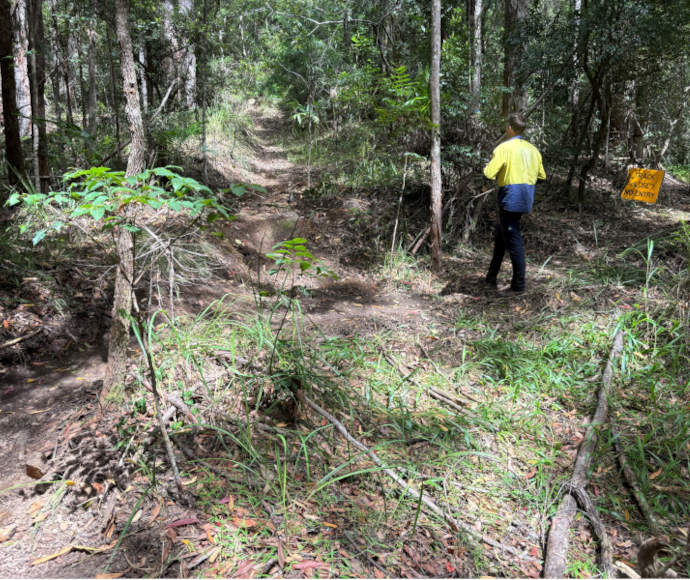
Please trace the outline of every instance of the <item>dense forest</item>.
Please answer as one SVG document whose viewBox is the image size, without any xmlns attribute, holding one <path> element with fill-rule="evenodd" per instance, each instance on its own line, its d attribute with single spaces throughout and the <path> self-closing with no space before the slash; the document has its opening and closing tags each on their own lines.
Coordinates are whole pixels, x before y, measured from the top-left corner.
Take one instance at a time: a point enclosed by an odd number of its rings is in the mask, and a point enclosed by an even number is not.
<svg viewBox="0 0 690 580">
<path fill-rule="evenodd" d="M 0 0 L 0 66 L 3 139 L 0 163 L 0 577 L 690 577 L 690 100 L 690 4 L 685 0 L 266 0 L 237 3 L 214 0 Z M 506 256 L 498 289 L 486 284 L 503 188 L 482 173 L 499 146 L 515 135 L 507 119 L 523 119 L 528 141 L 540 151 L 546 178 L 537 182 L 533 211 L 521 219 L 528 273 L 526 292 L 503 289 L 512 264 Z M 639 168 L 658 178 L 658 199 L 623 197 Z"/>
</svg>

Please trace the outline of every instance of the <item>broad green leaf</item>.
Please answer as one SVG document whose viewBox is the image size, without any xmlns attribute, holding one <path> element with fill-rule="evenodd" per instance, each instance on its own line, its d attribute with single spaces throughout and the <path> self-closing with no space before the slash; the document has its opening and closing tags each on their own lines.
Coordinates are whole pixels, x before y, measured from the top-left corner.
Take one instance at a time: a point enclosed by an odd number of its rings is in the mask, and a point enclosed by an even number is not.
<svg viewBox="0 0 690 580">
<path fill-rule="evenodd" d="M 45 238 L 47 231 L 44 229 L 37 231 L 32 240 L 32 244 L 35 246 L 36 245 L 42 240 Z"/>
</svg>

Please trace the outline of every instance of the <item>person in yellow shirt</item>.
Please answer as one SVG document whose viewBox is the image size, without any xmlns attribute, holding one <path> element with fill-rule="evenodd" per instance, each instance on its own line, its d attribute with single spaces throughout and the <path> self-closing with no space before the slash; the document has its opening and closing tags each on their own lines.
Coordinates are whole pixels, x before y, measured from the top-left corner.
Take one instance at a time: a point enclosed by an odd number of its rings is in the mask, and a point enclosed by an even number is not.
<svg viewBox="0 0 690 580">
<path fill-rule="evenodd" d="M 510 256 L 513 272 L 509 291 L 519 293 L 525 291 L 525 271 L 526 267 L 524 249 L 520 228 L 520 220 L 523 214 L 531 212 L 533 206 L 536 181 L 546 179 L 541 156 L 536 147 L 524 140 L 523 136 L 526 126 L 525 121 L 517 114 L 512 114 L 508 117 L 506 140 L 494 149 L 492 158 L 484 170 L 485 178 L 496 179 L 498 187 L 498 208 L 499 216 L 495 231 L 493 256 L 485 280 L 490 286 L 497 287 L 497 278 L 506 250 Z"/>
</svg>

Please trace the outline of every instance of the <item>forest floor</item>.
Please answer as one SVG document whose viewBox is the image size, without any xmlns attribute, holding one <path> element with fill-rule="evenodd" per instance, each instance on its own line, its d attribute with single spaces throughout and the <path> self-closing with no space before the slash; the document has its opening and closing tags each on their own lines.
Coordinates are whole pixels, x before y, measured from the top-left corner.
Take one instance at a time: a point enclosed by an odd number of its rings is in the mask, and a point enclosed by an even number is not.
<svg viewBox="0 0 690 580">
<path fill-rule="evenodd" d="M 665 186 L 663 202 L 651 208 L 623 203 L 605 179 L 595 180 L 592 202 L 581 214 L 556 192 L 555 182 L 543 187 L 534 214 L 525 220 L 529 290 L 518 297 L 484 287 L 481 281 L 490 257 L 490 219 L 482 222 L 474 245 L 447 252 L 440 275 L 432 274 L 422 259 L 376 253 L 371 233 L 392 229 L 390 204 L 372 193 L 344 191 L 321 197 L 306 185 L 329 172 L 323 167 L 312 175 L 289 155 L 295 146 L 279 113 L 255 107 L 252 148 L 240 155 L 221 140 L 210 144 L 212 178 L 219 188 L 238 181 L 262 186 L 234 202 L 236 219 L 222 227 L 223 239 L 201 232 L 198 239 L 208 250 L 206 275 L 178 288 L 175 323 L 151 324 L 160 379 L 168 393 L 167 414 L 188 497 L 178 496 L 153 417 L 151 399 L 136 377 L 146 374 L 136 342 L 132 342 L 129 389 L 106 410 L 96 404 L 103 374 L 103 330 L 107 325 L 107 273 L 56 249 L 34 250 L 19 275 L 8 253 L 0 320 L 0 577 L 394 577 L 541 576 L 548 527 L 594 407 L 614 331 L 622 319 L 639 313 L 648 328 L 654 309 L 688 307 L 686 295 L 669 296 L 651 281 L 657 267 L 674 276 L 687 266 L 676 236 L 679 222 L 690 217 L 690 196 L 684 186 Z M 623 482 L 613 441 L 605 439 L 596 453 L 589 486 L 621 567 L 638 565 L 638 538 L 647 539 L 649 526 Z M 681 439 L 672 471 L 661 460 L 639 461 L 645 488 L 666 511 L 659 518 L 672 546 L 686 524 L 690 443 Z M 666 427 L 639 421 L 654 397 L 621 378 L 614 387 L 620 429 L 635 442 L 639 426 L 666 438 Z M 597 542 L 580 513 L 572 526 L 568 576 L 598 576 Z M 266 254 L 279 243 L 296 238 L 307 239 L 308 249 L 298 257 L 281 247 L 298 262 L 277 267 Z M 687 429 L 688 401 L 672 389 L 659 416 L 681 418 L 670 430 Z M 449 517 L 440 518 L 390 478 L 376 458 L 414 487 L 422 489 Z M 656 353 L 628 340 L 644 363 Z M 671 381 L 687 381 L 686 371 L 668 370 Z M 154 298 L 166 306 L 164 283 Z M 656 254 L 646 255 L 651 238 L 657 240 Z M 338 279 L 314 275 L 317 266 Z M 357 441 L 372 451 L 359 453 Z"/>
</svg>

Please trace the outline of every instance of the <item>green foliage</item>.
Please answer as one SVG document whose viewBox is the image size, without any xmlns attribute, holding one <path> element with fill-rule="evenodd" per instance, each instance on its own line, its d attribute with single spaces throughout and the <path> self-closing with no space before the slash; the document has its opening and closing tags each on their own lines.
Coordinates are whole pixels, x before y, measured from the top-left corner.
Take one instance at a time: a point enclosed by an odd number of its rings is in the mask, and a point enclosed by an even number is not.
<svg viewBox="0 0 690 580">
<path fill-rule="evenodd" d="M 336 274 L 326 266 L 322 265 L 319 261 L 307 248 L 307 240 L 304 238 L 295 238 L 275 245 L 272 252 L 267 254 L 268 257 L 274 260 L 278 269 L 270 271 L 273 274 L 277 273 L 279 269 L 285 269 L 289 271 L 297 267 L 302 272 L 312 271 L 316 276 L 328 278 L 337 278 Z"/>
<path fill-rule="evenodd" d="M 428 127 L 430 103 L 428 68 L 424 73 L 413 79 L 404 65 L 393 70 L 390 76 L 382 79 L 385 89 L 385 95 L 381 100 L 381 105 L 376 108 L 379 122 L 387 126 L 393 126 L 401 130 L 407 131 Z"/>
<path fill-rule="evenodd" d="M 200 197 L 199 194 L 213 195 L 210 189 L 191 178 L 185 177 L 174 171 L 176 166 L 154 168 L 128 178 L 123 171 L 114 171 L 106 167 L 94 167 L 84 170 L 78 170 L 65 174 L 64 180 L 67 185 L 66 190 L 47 193 L 13 193 L 6 203 L 11 206 L 19 204 L 42 211 L 55 210 L 60 219 L 50 222 L 47 226 L 35 232 L 33 240 L 35 246 L 51 231 L 59 232 L 68 222 L 87 217 L 99 223 L 103 230 L 121 227 L 134 232 L 138 231 L 134 214 L 128 210 L 128 206 L 146 206 L 156 210 L 164 208 L 177 212 L 185 211 L 195 216 L 205 213 L 209 223 L 221 218 L 230 218 L 226 210 L 214 197 Z M 28 222 L 19 226 L 23 232 L 30 226 Z"/>
</svg>

